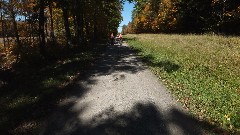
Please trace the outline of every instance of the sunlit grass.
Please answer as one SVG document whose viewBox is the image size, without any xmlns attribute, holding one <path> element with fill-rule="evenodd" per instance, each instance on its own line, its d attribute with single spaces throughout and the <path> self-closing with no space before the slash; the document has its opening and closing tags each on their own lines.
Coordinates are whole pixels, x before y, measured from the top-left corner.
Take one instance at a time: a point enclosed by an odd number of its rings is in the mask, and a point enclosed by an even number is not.
<svg viewBox="0 0 240 135">
<path fill-rule="evenodd" d="M 149 34 L 141 34 L 137 35 L 127 35 L 129 45 L 138 50 L 151 67 L 153 71 L 165 84 L 172 92 L 181 103 L 198 117 L 207 121 L 213 124 L 218 125 L 224 128 L 235 132 L 240 130 L 240 41 L 239 37 L 229 37 L 209 35 L 181 35 Z"/>
</svg>

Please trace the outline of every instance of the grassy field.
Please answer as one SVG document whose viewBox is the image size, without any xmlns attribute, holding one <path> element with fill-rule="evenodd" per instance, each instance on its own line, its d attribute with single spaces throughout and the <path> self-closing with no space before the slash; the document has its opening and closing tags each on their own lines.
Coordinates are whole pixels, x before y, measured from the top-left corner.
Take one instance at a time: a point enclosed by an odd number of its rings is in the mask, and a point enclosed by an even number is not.
<svg viewBox="0 0 240 135">
<path fill-rule="evenodd" d="M 228 37 L 209 35 L 176 35 L 154 34 L 145 34 L 133 35 L 130 34 L 125 36 L 130 46 L 137 50 L 144 60 L 150 66 L 152 70 L 171 91 L 179 101 L 199 119 L 207 121 L 212 124 L 216 125 L 233 133 L 240 132 L 240 37 Z"/>
</svg>

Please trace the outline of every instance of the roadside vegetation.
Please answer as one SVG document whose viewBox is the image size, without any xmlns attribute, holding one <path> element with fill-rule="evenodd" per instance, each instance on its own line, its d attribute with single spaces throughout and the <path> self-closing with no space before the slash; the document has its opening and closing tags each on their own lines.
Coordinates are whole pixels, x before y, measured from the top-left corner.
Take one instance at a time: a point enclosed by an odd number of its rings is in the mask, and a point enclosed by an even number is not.
<svg viewBox="0 0 240 135">
<path fill-rule="evenodd" d="M 105 46 L 97 46 L 93 48 L 84 48 L 75 46 L 70 48 L 62 47 L 54 48 L 54 51 L 48 50 L 49 52 L 48 60 L 44 59 L 39 53 L 28 54 L 22 58 L 23 62 L 16 63 L 12 63 L 4 60 L 5 62 L 1 64 L 2 69 L 0 69 L 0 107 L 1 105 L 0 114 L 0 130 L 1 134 L 39 134 L 38 128 L 42 125 L 42 123 L 51 113 L 57 106 L 60 101 L 71 94 L 76 84 L 75 82 L 79 80 L 83 75 L 85 70 L 90 68 L 92 64 L 100 55 L 105 50 Z M 14 59 L 15 55 L 8 54 L 8 60 Z"/>
<path fill-rule="evenodd" d="M 105 46 L 99 45 L 107 42 L 110 33 L 116 34 L 119 24 L 122 19 L 121 14 L 122 5 L 123 1 L 116 0 L 110 1 L 89 0 L 85 1 L 74 0 L 70 1 L 66 0 L 57 1 L 51 0 L 29 0 L 25 1 L 5 0 L 0 0 L 0 107 L 0 134 L 6 135 L 7 134 L 39 134 L 38 128 L 52 111 L 60 100 L 70 94 L 74 87 L 75 81 L 79 80 L 85 70 L 90 67 L 94 61 L 104 50 Z"/>
<path fill-rule="evenodd" d="M 240 132 L 240 52 L 240 41 L 239 37 L 229 37 L 210 35 L 191 35 L 143 34 L 129 34 L 124 37 L 128 39 L 128 44 L 138 52 L 143 58 L 146 63 L 150 66 L 152 70 L 159 78 L 171 91 L 175 96 L 176 99 L 180 102 L 199 119 L 207 121 L 212 124 L 234 133 Z"/>
</svg>

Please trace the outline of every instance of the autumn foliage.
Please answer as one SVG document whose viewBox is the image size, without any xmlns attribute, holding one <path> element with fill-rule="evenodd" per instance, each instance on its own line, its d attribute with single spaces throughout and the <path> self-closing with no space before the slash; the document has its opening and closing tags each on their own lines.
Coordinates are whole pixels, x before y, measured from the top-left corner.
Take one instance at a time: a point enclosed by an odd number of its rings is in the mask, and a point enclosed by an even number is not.
<svg viewBox="0 0 240 135">
<path fill-rule="evenodd" d="M 52 54 L 47 50 L 54 48 L 63 47 L 80 46 L 82 47 L 95 45 L 100 42 L 107 42 L 110 33 L 117 33 L 117 29 L 122 18 L 121 13 L 123 0 L 122 1 L 116 0 L 44 0 L 24 0 L 20 1 L 16 0 L 0 0 L 0 47 L 1 61 L 0 65 L 3 66 L 8 61 L 4 61 L 10 58 L 8 57 L 4 57 L 10 55 L 8 54 L 14 55 L 15 60 L 11 60 L 17 62 L 25 60 L 21 59 L 27 54 L 34 52 L 34 55 L 40 55 L 46 59 Z M 57 49 L 53 49 L 57 54 Z"/>
<path fill-rule="evenodd" d="M 130 33 L 170 33 L 204 33 L 209 32 L 229 34 L 240 34 L 240 2 L 237 0 L 229 1 L 231 0 L 200 0 L 202 1 L 194 0 L 136 0 L 135 8 L 133 12 L 133 19 L 129 26 L 124 28 Z"/>
</svg>

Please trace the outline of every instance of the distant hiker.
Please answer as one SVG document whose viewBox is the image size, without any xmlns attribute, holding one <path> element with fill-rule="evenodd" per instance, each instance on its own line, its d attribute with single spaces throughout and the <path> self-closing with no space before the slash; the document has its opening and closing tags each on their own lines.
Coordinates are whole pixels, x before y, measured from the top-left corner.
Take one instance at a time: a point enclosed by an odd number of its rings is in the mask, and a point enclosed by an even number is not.
<svg viewBox="0 0 240 135">
<path fill-rule="evenodd" d="M 122 46 L 122 34 L 120 32 L 119 39 L 120 46 Z"/>
<path fill-rule="evenodd" d="M 119 37 L 122 41 L 122 34 L 120 34 Z"/>
<path fill-rule="evenodd" d="M 114 36 L 112 32 L 111 35 L 111 45 L 114 45 Z"/>
</svg>

